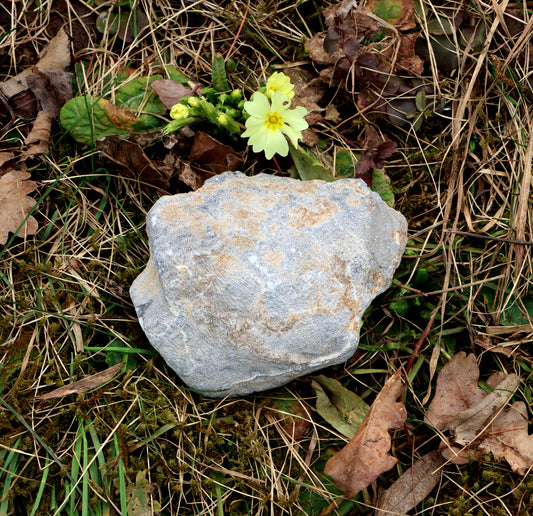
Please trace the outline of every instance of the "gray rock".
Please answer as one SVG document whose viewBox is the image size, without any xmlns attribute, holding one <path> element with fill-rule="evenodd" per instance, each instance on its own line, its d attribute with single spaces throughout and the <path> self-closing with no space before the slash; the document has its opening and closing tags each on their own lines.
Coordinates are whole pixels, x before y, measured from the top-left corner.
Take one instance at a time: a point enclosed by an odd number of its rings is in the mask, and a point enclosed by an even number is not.
<svg viewBox="0 0 533 516">
<path fill-rule="evenodd" d="M 209 180 L 197 192 L 161 197 L 146 217 L 152 255 L 146 268 L 132 284 L 131 294 L 141 326 L 152 344 L 187 385 L 209 396 L 241 395 L 276 387 L 302 375 L 345 361 L 353 355 L 358 345 L 361 317 L 373 299 L 388 288 L 405 249 L 407 228 L 405 218 L 387 205 L 359 179 L 345 179 L 330 183 L 319 181 L 306 182 L 264 174 L 248 177 L 239 172 L 227 172 Z"/>
</svg>

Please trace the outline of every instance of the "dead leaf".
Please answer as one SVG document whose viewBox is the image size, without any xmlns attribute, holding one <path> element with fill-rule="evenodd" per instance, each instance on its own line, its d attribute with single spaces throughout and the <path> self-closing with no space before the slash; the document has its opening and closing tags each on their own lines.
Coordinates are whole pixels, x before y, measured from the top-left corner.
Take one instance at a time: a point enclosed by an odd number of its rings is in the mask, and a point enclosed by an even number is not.
<svg viewBox="0 0 533 516">
<path fill-rule="evenodd" d="M 156 93 L 163 104 L 169 109 L 170 109 L 183 98 L 193 95 L 193 90 L 185 86 L 170 79 L 157 79 L 151 83 L 151 86 Z"/>
<path fill-rule="evenodd" d="M 361 426 L 351 441 L 338 453 L 327 462 L 325 467 L 324 472 L 332 477 L 334 484 L 343 491 L 346 497 L 350 498 L 373 482 L 380 474 L 391 469 L 397 463 L 397 459 L 387 453 L 391 446 L 391 439 L 388 430 L 402 427 L 406 420 L 406 410 L 403 403 L 394 401 L 401 395 L 403 387 L 400 370 L 388 380 L 372 405 Z"/>
<path fill-rule="evenodd" d="M 0 177 L 9 172 L 13 170 L 17 161 L 13 153 L 5 151 L 6 152 L 0 152 Z"/>
<path fill-rule="evenodd" d="M 433 451 L 428 453 L 415 462 L 412 467 L 405 471 L 392 485 L 392 486 L 379 495 L 375 516 L 393 516 L 406 513 L 415 507 L 425 499 L 439 482 L 441 478 L 441 472 L 440 468 L 444 462 L 437 451 Z"/>
<path fill-rule="evenodd" d="M 507 346 L 500 344 L 493 344 L 492 340 L 489 336 L 483 335 L 476 335 L 473 340 L 474 344 L 494 353 L 499 353 L 503 354 L 507 356 L 511 356 L 516 345 L 511 346 Z"/>
<path fill-rule="evenodd" d="M 398 50 L 397 60 L 395 64 L 395 69 L 402 69 L 407 71 L 413 75 L 421 75 L 424 70 L 424 61 L 419 56 L 415 54 L 415 43 L 419 36 L 417 32 L 400 36 L 400 42 Z"/>
<path fill-rule="evenodd" d="M 478 457 L 484 452 L 492 452 L 495 459 L 505 458 L 513 470 L 521 474 L 533 465 L 533 436 L 528 435 L 527 409 L 522 402 L 516 402 L 509 409 L 504 409 L 520 383 L 520 378 L 514 374 L 506 374 L 500 371 L 493 374 L 486 382 L 494 390 L 488 393 L 478 388 L 479 370 L 474 356 L 459 353 L 443 367 L 437 379 L 437 392 L 430 405 L 430 410 L 424 419 L 442 432 L 449 431 L 449 439 L 443 439 L 441 446 L 441 454 L 448 460 L 457 464 L 463 464 Z M 449 407 L 456 407 L 454 412 Z"/>
<path fill-rule="evenodd" d="M 72 98 L 72 73 L 63 71 L 54 71 L 42 72 L 38 71 L 29 75 L 26 80 L 29 88 L 36 97 L 39 102 L 41 109 L 48 112 L 54 119 L 58 115 L 61 108 L 66 102 Z"/>
<path fill-rule="evenodd" d="M 324 44 L 326 37 L 326 33 L 317 33 L 308 40 L 306 44 L 308 50 L 311 58 L 314 62 L 320 65 L 330 65 L 334 64 L 339 60 L 345 56 L 338 50 L 332 53 L 325 52 Z"/>
<path fill-rule="evenodd" d="M 459 412 L 448 425 L 451 440 L 462 447 L 471 444 L 474 440 L 480 436 L 490 422 L 508 401 L 512 397 L 520 382 L 520 378 L 514 374 L 507 375 L 489 394 L 484 392 L 484 397 L 469 409 Z"/>
<path fill-rule="evenodd" d="M 104 155 L 115 163 L 121 166 L 120 172 L 125 175 L 138 179 L 146 183 L 168 191 L 170 184 L 170 179 L 174 174 L 174 170 L 164 166 L 158 167 L 147 157 L 142 148 L 138 143 L 127 140 L 117 135 L 110 135 L 96 141 L 96 148 Z"/>
<path fill-rule="evenodd" d="M 5 96 L 9 99 L 15 95 L 22 92 L 28 88 L 27 80 L 28 76 L 32 74 L 35 67 L 41 72 L 45 72 L 55 70 L 65 71 L 70 64 L 71 57 L 70 54 L 70 43 L 69 38 L 62 27 L 44 49 L 37 64 L 24 70 L 16 76 L 3 83 L 0 83 L 0 89 Z"/>
<path fill-rule="evenodd" d="M 215 176 L 215 174 L 211 172 L 200 171 L 196 168 L 191 167 L 190 163 L 185 163 L 179 173 L 179 180 L 188 186 L 195 191 L 202 187 L 204 183 L 208 178 Z"/>
<path fill-rule="evenodd" d="M 437 385 L 435 395 L 430 404 L 424 419 L 426 423 L 441 431 L 445 430 L 456 415 L 461 412 L 468 409 L 483 398 L 485 393 L 478 388 L 479 370 L 475 356 L 471 353 L 467 356 L 465 352 L 460 352 L 444 365 L 437 378 Z"/>
<path fill-rule="evenodd" d="M 48 393 L 36 396 L 34 400 L 42 401 L 54 398 L 68 396 L 66 395 L 83 393 L 101 386 L 113 378 L 125 364 L 125 361 L 105 370 L 87 377 L 83 379 L 58 388 Z"/>
<path fill-rule="evenodd" d="M 226 171 L 236 171 L 242 163 L 242 156 L 236 152 L 229 146 L 223 144 L 203 131 L 197 131 L 195 137 L 190 153 L 190 159 L 205 166 L 208 170 L 216 174 L 222 173 Z"/>
<path fill-rule="evenodd" d="M 30 173 L 22 170 L 13 170 L 0 177 L 0 244 L 6 244 L 9 232 L 15 233 L 37 201 L 26 195 L 36 189 L 36 183 L 28 180 Z M 34 216 L 29 216 L 18 232 L 18 236 L 24 237 L 35 234 L 38 228 L 38 224 Z"/>
<path fill-rule="evenodd" d="M 24 160 L 30 157 L 41 154 L 48 154 L 48 144 L 50 137 L 51 127 L 54 116 L 46 111 L 40 111 L 37 116 L 33 124 L 32 129 L 26 138 L 24 143 L 29 147 L 21 155 L 21 160 Z"/>
<path fill-rule="evenodd" d="M 8 104 L 11 109 L 13 114 L 18 117 L 27 120 L 34 119 L 38 111 L 38 102 L 34 94 L 28 89 L 26 89 L 15 94 L 8 99 Z"/>
<path fill-rule="evenodd" d="M 528 410 L 526 404 L 521 401 L 517 401 L 509 409 L 500 413 L 491 425 L 489 436 L 478 446 L 485 452 L 491 452 L 496 460 L 500 460 L 505 458 L 513 470 L 521 475 L 525 474 L 527 470 L 533 467 L 533 435 L 528 435 Z"/>
</svg>

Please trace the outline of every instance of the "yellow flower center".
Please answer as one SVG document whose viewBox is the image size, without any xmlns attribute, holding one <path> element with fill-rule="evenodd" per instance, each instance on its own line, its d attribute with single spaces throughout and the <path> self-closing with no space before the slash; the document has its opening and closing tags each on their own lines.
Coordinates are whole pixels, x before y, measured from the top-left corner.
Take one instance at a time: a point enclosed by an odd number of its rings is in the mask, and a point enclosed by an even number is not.
<svg viewBox="0 0 533 516">
<path fill-rule="evenodd" d="M 265 124 L 268 129 L 271 130 L 275 130 L 273 131 L 280 129 L 283 125 L 283 118 L 279 113 L 275 112 L 270 112 L 267 116 L 265 120 Z"/>
</svg>

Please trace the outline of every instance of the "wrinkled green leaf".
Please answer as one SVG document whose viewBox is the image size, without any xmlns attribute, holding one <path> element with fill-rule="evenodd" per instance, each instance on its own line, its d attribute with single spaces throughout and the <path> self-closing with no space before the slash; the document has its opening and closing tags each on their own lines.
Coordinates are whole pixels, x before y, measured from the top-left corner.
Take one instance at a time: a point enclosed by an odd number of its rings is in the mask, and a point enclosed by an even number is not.
<svg viewBox="0 0 533 516">
<path fill-rule="evenodd" d="M 388 177 L 383 169 L 375 169 L 372 175 L 372 181 L 371 190 L 372 190 L 380 195 L 383 201 L 393 208 L 394 208 L 394 194 L 392 190 L 390 178 Z"/>
<path fill-rule="evenodd" d="M 144 131 L 154 129 L 166 124 L 166 121 L 159 118 L 166 113 L 167 109 L 159 99 L 157 95 L 149 86 L 154 80 L 161 79 L 162 75 L 154 75 L 150 77 L 139 77 L 132 80 L 119 87 L 115 93 L 115 102 L 120 107 L 129 109 L 135 113 L 139 112 L 140 122 L 133 128 L 137 131 Z"/>
<path fill-rule="evenodd" d="M 152 503 L 150 495 L 152 491 L 152 486 L 145 477 L 146 471 L 141 471 L 137 473 L 135 484 L 129 484 L 126 488 L 128 502 L 127 503 L 127 516 L 149 516 L 156 514 L 160 511 L 160 503 L 154 500 Z"/>
<path fill-rule="evenodd" d="M 289 170 L 291 177 L 299 178 L 304 181 L 318 179 L 330 182 L 340 179 L 333 176 L 331 172 L 322 165 L 320 163 L 317 159 L 299 148 L 297 149 L 291 146 L 289 146 L 291 156 L 296 167 L 291 167 Z"/>
<path fill-rule="evenodd" d="M 152 81 L 162 78 L 161 74 L 148 77 L 139 77 L 129 81 L 115 90 L 115 104 L 106 99 L 87 96 L 77 97 L 67 102 L 60 111 L 60 123 L 78 142 L 93 145 L 96 140 L 112 134 L 127 135 L 132 131 L 137 132 L 143 132 L 153 130 L 165 125 L 166 121 L 163 117 L 167 110 L 150 86 Z"/>
<path fill-rule="evenodd" d="M 70 132 L 75 139 L 82 143 L 93 145 L 96 139 L 102 138 L 108 135 L 115 134 L 127 135 L 140 120 L 134 114 L 127 110 L 122 109 L 105 99 L 87 96 L 70 99 L 62 108 L 60 112 L 60 122 L 64 129 Z"/>
<path fill-rule="evenodd" d="M 317 395 L 316 408 L 318 413 L 339 432 L 351 439 L 355 434 L 362 423 L 370 407 L 359 396 L 345 388 L 336 380 L 321 375 L 316 377 L 312 381 L 312 386 Z"/>
</svg>

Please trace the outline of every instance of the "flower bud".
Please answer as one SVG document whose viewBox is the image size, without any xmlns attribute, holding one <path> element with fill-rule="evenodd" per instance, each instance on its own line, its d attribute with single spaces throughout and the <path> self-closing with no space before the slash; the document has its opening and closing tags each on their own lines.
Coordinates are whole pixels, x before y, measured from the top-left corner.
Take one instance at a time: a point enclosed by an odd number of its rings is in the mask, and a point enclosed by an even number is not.
<svg viewBox="0 0 533 516">
<path fill-rule="evenodd" d="M 190 113 L 188 108 L 184 105 L 179 103 L 174 105 L 171 109 L 170 113 L 170 117 L 174 119 L 175 120 L 182 120 L 189 117 Z"/>
<path fill-rule="evenodd" d="M 238 124 L 234 121 L 232 117 L 227 114 L 220 114 L 217 118 L 217 124 L 227 129 L 232 133 L 239 133 L 242 131 L 241 130 Z"/>
</svg>

